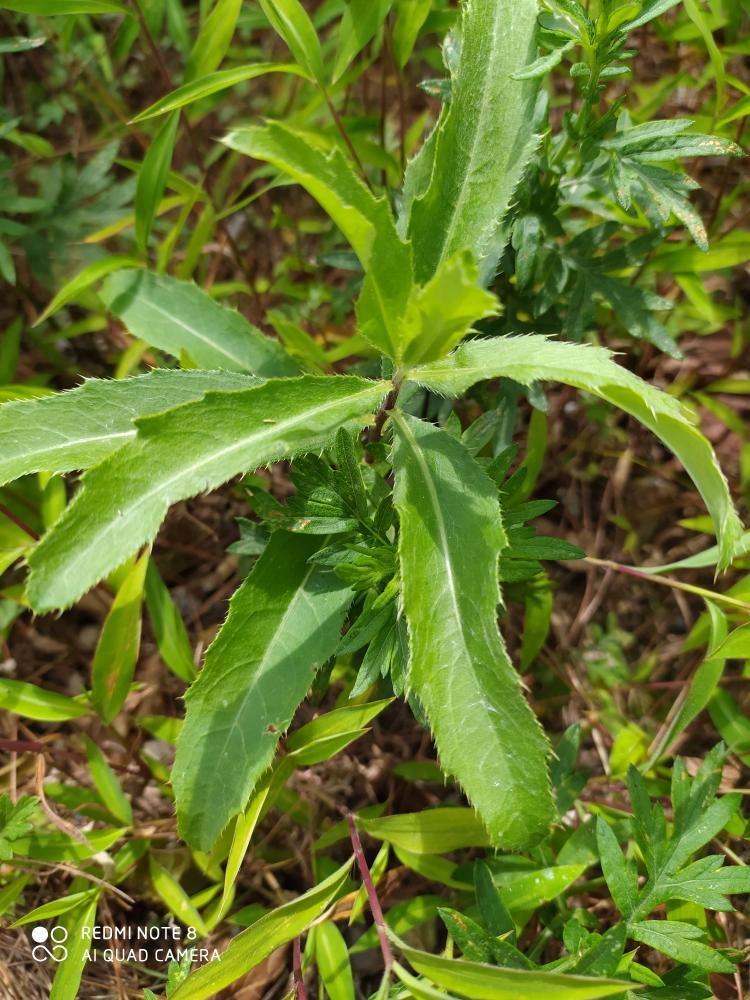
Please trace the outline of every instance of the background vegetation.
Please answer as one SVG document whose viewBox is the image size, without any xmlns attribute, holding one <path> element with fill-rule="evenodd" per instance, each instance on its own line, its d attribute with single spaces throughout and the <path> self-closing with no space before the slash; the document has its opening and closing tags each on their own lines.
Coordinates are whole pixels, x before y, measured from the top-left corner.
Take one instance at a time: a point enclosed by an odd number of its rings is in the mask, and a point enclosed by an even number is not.
<svg viewBox="0 0 750 1000">
<path fill-rule="evenodd" d="M 750 541 L 743 535 L 719 577 L 711 521 L 681 464 L 630 416 L 568 386 L 498 377 L 452 400 L 424 391 L 410 405 L 477 455 L 499 485 L 512 544 L 502 565 L 502 633 L 556 752 L 551 769 L 557 819 L 549 837 L 523 854 L 490 850 L 486 829 L 438 763 L 422 707 L 409 692 L 397 626 L 374 619 L 370 593 L 397 596 L 392 555 L 368 549 L 348 573 L 363 613 L 315 681 L 266 777 L 236 821 L 204 852 L 178 834 L 170 772 L 184 713 L 183 696 L 227 613 L 227 600 L 268 547 L 303 520 L 339 518 L 331 531 L 391 530 L 396 518 L 387 504 L 377 521 L 378 476 L 388 482 L 388 431 L 338 437 L 322 463 L 326 475 L 365 460 L 364 516 L 337 480 L 320 502 L 320 466 L 280 462 L 171 508 L 151 551 L 131 560 L 61 616 L 30 612 L 25 561 L 76 491 L 76 476 L 9 472 L 19 428 L 0 428 L 0 502 L 2 774 L 6 792 L 0 802 L 0 984 L 9 998 L 330 996 L 533 997 L 743 998 L 747 991 L 747 828 Z M 91 378 L 125 379 L 152 369 L 249 368 L 257 374 L 388 374 L 358 327 L 352 306 L 362 287 L 362 266 L 330 218 L 268 155 L 243 156 L 240 127 L 272 118 L 341 154 L 399 212 L 413 194 L 401 179 L 452 93 L 459 53 L 456 5 L 443 0 L 325 0 L 321 3 L 160 0 L 18 0 L 0 5 L 0 77 L 0 402 L 39 400 Z M 544 334 L 620 351 L 619 363 L 693 407 L 718 455 L 744 522 L 750 488 L 748 321 L 750 239 L 747 162 L 739 156 L 750 102 L 750 11 L 746 0 L 546 1 L 540 4 L 536 62 L 521 72 L 533 101 L 512 110 L 540 139 L 500 164 L 510 178 L 502 257 L 486 277 L 503 310 L 477 324 L 482 334 Z M 74 941 L 84 926 L 162 926 L 172 920 L 210 953 L 232 943 L 216 974 L 188 976 L 190 965 L 124 956 L 89 962 L 72 946 L 64 963 L 34 960 L 29 926 L 62 924 Z M 127 303 L 128 282 L 142 265 L 150 267 L 149 308 Z M 267 335 L 261 347 L 247 347 L 243 322 L 229 306 Z M 238 368 L 225 362 L 239 343 L 258 355 Z M 210 336 L 186 338 L 186 322 Z"/>
</svg>

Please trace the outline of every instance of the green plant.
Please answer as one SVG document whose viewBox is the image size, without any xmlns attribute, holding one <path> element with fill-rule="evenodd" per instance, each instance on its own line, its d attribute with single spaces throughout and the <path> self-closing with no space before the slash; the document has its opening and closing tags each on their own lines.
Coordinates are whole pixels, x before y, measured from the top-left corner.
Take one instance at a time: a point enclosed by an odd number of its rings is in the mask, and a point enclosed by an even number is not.
<svg viewBox="0 0 750 1000">
<path fill-rule="evenodd" d="M 679 254 L 684 275 L 695 248 L 666 241 L 684 226 L 702 255 L 743 253 L 743 238 L 711 250 L 680 159 L 741 154 L 722 120 L 654 119 L 648 108 L 605 93 L 606 82 L 626 77 L 632 34 L 678 5 L 674 2 L 520 2 L 464 3 L 459 24 L 449 3 L 324 4 L 310 16 L 296 0 L 262 0 L 259 9 L 228 0 L 200 5 L 201 26 L 191 46 L 183 4 L 17 1 L 10 10 L 82 17 L 84 53 L 104 58 L 96 14 L 117 14 L 116 58 L 124 59 L 138 37 L 155 58 L 165 93 L 128 126 L 155 130 L 142 160 L 114 159 L 117 143 L 107 145 L 80 175 L 67 160 L 31 178 L 61 195 L 42 204 L 12 189 L 15 211 L 32 216 L 28 227 L 7 230 L 46 273 L 66 240 L 114 243 L 54 296 L 29 337 L 49 350 L 79 307 L 119 320 L 133 339 L 115 362 L 115 379 L 90 378 L 65 393 L 12 385 L 0 410 L 3 569 L 27 559 L 29 580 L 7 593 L 6 629 L 26 602 L 38 614 L 69 608 L 95 587 L 113 594 L 93 653 L 90 689 L 73 699 L 18 680 L 0 680 L 0 705 L 40 722 L 118 718 L 133 690 L 144 605 L 164 664 L 188 688 L 185 720 L 142 715 L 138 728 L 177 749 L 173 769 L 145 754 L 141 763 L 176 806 L 180 834 L 207 885 L 188 895 L 175 852 L 153 855 L 118 775 L 88 735 L 76 752 L 86 764 L 94 790 L 52 785 L 50 798 L 101 824 L 89 843 L 32 841 L 31 850 L 96 865 L 100 853 L 127 836 L 108 881 L 118 887 L 137 866 L 165 907 L 205 938 L 231 913 L 239 870 L 258 824 L 275 807 L 314 821 L 285 788 L 295 769 L 326 762 L 358 738 L 395 695 L 432 731 L 441 763 L 427 779 L 453 777 L 477 813 L 455 806 L 399 816 L 362 815 L 356 825 L 383 844 L 371 872 L 351 837 L 380 935 L 388 994 L 392 971 L 410 995 L 521 996 L 706 996 L 708 973 L 733 970 L 736 951 L 716 952 L 702 940 L 706 914 L 673 914 L 675 902 L 726 911 L 726 894 L 748 891 L 745 869 L 694 856 L 719 833 L 739 834 L 739 797 L 716 798 L 721 750 L 709 755 L 694 783 L 674 764 L 671 831 L 635 769 L 628 778 L 635 819 L 595 806 L 596 824 L 577 801 L 586 780 L 575 770 L 579 731 L 567 733 L 554 754 L 532 711 L 497 624 L 511 598 L 526 607 L 519 667 L 532 666 L 551 626 L 552 588 L 541 562 L 583 558 L 578 545 L 537 533 L 534 523 L 555 505 L 534 497 L 546 446 L 545 382 L 579 389 L 595 420 L 614 409 L 639 421 L 679 458 L 705 502 L 717 543 L 704 564 L 726 570 L 744 550 L 741 524 L 716 457 L 677 385 L 666 393 L 635 375 L 602 346 L 580 342 L 609 326 L 679 354 L 657 276 Z M 198 672 L 182 618 L 151 549 L 170 507 L 234 481 L 231 494 L 243 507 L 237 553 L 244 576 Z M 223 957 L 192 974 L 173 966 L 163 989 L 177 1000 L 212 996 L 314 924 L 295 976 L 314 961 L 329 996 L 350 998 L 348 947 L 330 909 L 350 886 L 348 869 L 316 855 L 315 887 L 294 902 L 252 914 Z M 744 749 L 731 699 L 717 687 L 727 658 L 746 648 L 743 627 L 727 639 L 727 612 L 748 610 L 744 602 L 693 586 L 708 608 L 688 648 L 710 647 L 678 710 L 653 743 L 614 705 L 608 687 L 629 677 L 620 631 L 611 627 L 589 672 L 593 695 L 612 724 L 614 777 L 634 763 L 664 795 L 661 766 L 675 740 L 707 705 Z M 367 116 L 342 120 L 345 91 L 384 47 L 398 76 L 425 32 L 450 29 L 442 54 L 451 77 L 424 84 L 444 101 L 437 123 L 403 172 L 400 166 L 418 142 L 418 128 L 372 142 Z M 243 273 L 236 223 L 275 187 L 303 187 L 333 223 L 287 217 L 280 201 L 267 225 L 287 227 L 295 238 L 268 280 Z M 262 97 L 278 120 L 237 125 L 204 155 L 194 125 L 232 88 L 274 79 L 284 98 Z M 394 852 L 402 866 L 450 890 L 379 918 L 375 889 Z M 270 24 L 291 52 L 292 61 L 250 61 L 222 70 L 233 40 Z M 621 918 L 599 929 L 572 900 L 586 869 L 596 864 Z M 438 915 L 464 959 L 429 954 L 400 941 L 405 930 Z M 320 700 L 332 677 L 345 678 L 349 700 L 286 735 L 309 690 Z M 539 81 L 567 65 L 577 90 L 558 130 Z M 94 922 L 100 891 L 76 879 L 59 912 L 84 926 Z M 655 948 L 677 964 L 663 979 L 624 952 L 628 939 Z M 332 346 L 312 334 L 321 313 L 357 330 Z M 527 853 L 519 859 L 496 853 L 466 869 L 443 856 L 465 848 Z M 75 996 L 83 959 L 76 953 L 60 972 L 60 996 Z M 510 441 L 523 401 L 532 406 L 523 460 Z M 261 471 L 280 462 L 293 494 L 280 501 Z M 185 70 L 178 87 L 157 43 L 165 30 Z M 1 361 L 11 381 L 19 355 L 20 326 L 13 326 Z M 235 293 L 249 296 L 258 326 L 220 300 Z M 618 846 L 625 841 L 647 873 L 642 888 Z M 215 282 L 222 252 L 238 268 L 235 281 Z M 303 249 L 305 226 L 321 238 L 317 263 Z M 85 472 L 69 505 L 62 476 Z M 528 946 L 518 941 L 533 914 L 541 929 Z M 680 284 L 691 304 L 705 301 L 686 277 Z M 552 940 L 566 951 L 561 959 L 543 960 Z M 324 832 L 321 852 L 348 834 Z M 389 926 L 399 958 L 382 945 Z M 191 163 L 180 167 L 179 144 L 189 148 Z M 358 920 L 365 898 L 360 890 L 351 912 Z M 648 919 L 663 904 L 670 920 Z M 579 829 L 565 816 L 579 807 Z"/>
<path fill-rule="evenodd" d="M 89 469 L 74 501 L 30 556 L 29 600 L 38 612 L 67 607 L 152 541 L 169 505 L 269 463 L 328 448 L 338 432 L 335 450 L 316 467 L 304 467 L 313 483 L 293 515 L 233 599 L 229 617 L 188 697 L 187 721 L 173 775 L 183 836 L 208 850 L 231 818 L 244 808 L 319 666 L 335 653 L 349 608 L 368 617 L 392 604 L 385 638 L 383 625 L 371 641 L 406 643 L 401 614 L 408 628 L 408 651 L 396 657 L 401 683 L 425 709 L 445 768 L 466 790 L 499 847 L 525 847 L 546 835 L 553 813 L 546 769 L 547 745 L 526 703 L 497 631 L 498 568 L 510 548 L 492 462 L 474 458 L 462 441 L 416 416 L 426 391 L 456 398 L 482 380 L 505 377 L 526 386 L 549 379 L 566 382 L 617 405 L 649 427 L 682 459 L 712 512 L 724 567 L 731 558 L 740 525 L 710 447 L 679 404 L 616 365 L 605 351 L 533 336 L 465 339 L 477 323 L 498 311 L 498 303 L 477 281 L 493 272 L 509 236 L 504 216 L 536 143 L 530 113 L 536 88 L 524 69 L 531 59 L 537 13 L 533 2 L 519 8 L 510 34 L 504 5 L 466 8 L 450 103 L 424 149 L 407 169 L 400 237 L 386 201 L 373 195 L 338 149 L 327 150 L 278 122 L 231 132 L 225 144 L 276 167 L 307 188 L 346 235 L 365 272 L 357 307 L 360 334 L 382 355 L 391 377 L 370 381 L 351 375 L 289 377 L 294 365 L 275 344 L 192 289 L 139 271 L 113 273 L 106 281 L 103 299 L 140 337 L 197 365 L 231 367 L 247 375 L 155 372 L 140 379 L 157 387 L 154 404 L 134 383 L 129 406 L 113 411 L 114 399 L 128 395 L 130 382 L 90 384 L 63 396 L 4 406 L 4 481 L 39 470 Z M 291 18 L 305 44 L 296 54 L 304 72 L 316 76 L 319 59 L 315 34 L 300 7 Z M 362 474 L 363 454 L 345 430 L 368 424 L 369 491 Z M 651 129 L 644 149 L 685 146 L 684 139 Z M 239 763 L 236 781 L 212 788 L 206 776 Z M 170 410 L 168 398 L 185 384 L 196 398 Z M 505 167 L 490 156 L 495 147 L 514 151 Z M 394 438 L 390 457 L 379 441 L 384 430 Z M 296 36 L 281 20 L 277 25 L 294 49 Z M 396 478 L 392 501 L 386 481 Z M 154 309 L 167 320 L 153 324 Z"/>
</svg>

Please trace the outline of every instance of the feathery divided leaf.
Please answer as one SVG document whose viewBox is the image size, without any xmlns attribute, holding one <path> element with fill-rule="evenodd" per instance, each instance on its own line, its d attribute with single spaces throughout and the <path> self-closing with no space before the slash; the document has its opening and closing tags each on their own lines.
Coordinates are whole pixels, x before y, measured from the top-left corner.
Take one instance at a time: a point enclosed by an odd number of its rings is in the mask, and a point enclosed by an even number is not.
<svg viewBox="0 0 750 1000">
<path fill-rule="evenodd" d="M 208 651 L 202 671 L 186 696 L 187 713 L 172 774 L 181 833 L 189 843 L 207 852 L 231 817 L 244 808 L 256 782 L 271 762 L 279 739 L 308 690 L 318 667 L 335 651 L 352 592 L 332 570 L 307 561 L 326 541 L 324 537 L 275 533 L 251 573 L 231 599 L 227 620 Z"/>
<path fill-rule="evenodd" d="M 733 907 L 727 896 L 750 892 L 750 870 L 746 867 L 724 867 L 726 859 L 723 855 L 710 855 L 688 863 L 689 859 L 721 831 L 740 808 L 740 795 L 730 794 L 717 798 L 725 750 L 720 744 L 708 754 L 693 779 L 688 775 L 683 760 L 677 759 L 673 766 L 671 795 L 673 814 L 671 831 L 667 825 L 662 803 L 651 801 L 642 775 L 631 766 L 628 782 L 633 811 L 633 833 L 648 873 L 646 883 L 639 888 L 635 864 L 625 859 L 613 830 L 600 816 L 597 821 L 597 841 L 603 873 L 613 899 L 627 924 L 628 936 L 660 951 L 677 960 L 709 972 L 732 971 L 734 967 L 729 959 L 702 942 L 704 933 L 701 928 L 675 921 L 645 919 L 656 907 L 674 900 L 684 901 L 717 911 L 731 911 Z"/>
<path fill-rule="evenodd" d="M 32 829 L 32 823 L 30 822 L 37 807 L 38 801 L 34 796 L 22 796 L 17 802 L 13 802 L 8 794 L 4 793 L 0 797 L 0 861 L 9 861 L 13 855 L 13 842 L 27 835 Z"/>
<path fill-rule="evenodd" d="M 538 10 L 536 0 L 468 0 L 463 5 L 459 61 L 452 83 L 451 96 L 427 150 L 410 165 L 405 185 L 411 186 L 409 171 L 420 175 L 421 196 L 412 202 L 408 230 L 414 244 L 415 272 L 419 282 L 425 282 L 434 274 L 440 261 L 469 248 L 478 260 L 484 277 L 492 274 L 508 236 L 503 221 L 516 188 L 536 146 L 533 128 L 536 82 L 513 80 L 512 75 L 524 69 L 536 56 L 535 37 Z M 425 190 L 426 168 L 431 161 L 431 179 Z"/>
<path fill-rule="evenodd" d="M 665 226 L 672 214 L 684 224 L 699 247 L 706 252 L 709 247 L 707 234 L 703 221 L 689 199 L 689 193 L 700 185 L 682 173 L 653 164 L 676 161 L 681 158 L 711 156 L 744 156 L 742 149 L 735 143 L 720 137 L 686 132 L 694 124 L 689 118 L 648 122 L 638 125 L 619 129 L 615 136 L 602 142 L 600 147 L 609 155 L 613 189 L 622 208 L 629 212 L 633 201 L 637 201 L 657 226 Z"/>
<path fill-rule="evenodd" d="M 160 412 L 200 398 L 210 390 L 239 390 L 260 384 L 260 380 L 251 376 L 224 372 L 165 370 L 156 369 L 147 374 L 120 380 L 87 380 L 79 388 L 32 400 L 13 401 L 0 406 L 0 485 L 32 472 L 45 471 L 58 473 L 85 469 L 97 463 L 136 436 L 135 418 Z"/>
<path fill-rule="evenodd" d="M 180 359 L 186 354 L 199 367 L 251 373 L 265 377 L 295 375 L 299 369 L 280 344 L 253 326 L 238 312 L 215 301 L 205 292 L 192 283 L 144 270 L 126 270 L 111 274 L 105 281 L 100 294 L 110 311 L 123 322 L 134 336 Z"/>
<path fill-rule="evenodd" d="M 344 375 L 327 377 L 308 376 L 274 381 L 241 392 L 211 392 L 197 402 L 189 403 L 159 415 L 138 419 L 136 438 L 86 474 L 80 493 L 30 557 L 29 598 L 38 612 L 68 606 L 155 535 L 170 504 L 214 488 L 234 476 L 292 455 L 326 446 L 342 424 L 364 425 L 390 389 L 390 384 Z"/>
<path fill-rule="evenodd" d="M 437 428 L 397 411 L 392 416 L 395 435 L 394 468 L 396 477 L 395 500 L 400 519 L 399 547 L 404 607 L 409 627 L 411 658 L 409 682 L 426 710 L 435 737 L 443 768 L 458 779 L 485 823 L 493 843 L 512 850 L 531 845 L 543 837 L 554 817 L 546 763 L 548 744 L 521 691 L 520 682 L 508 658 L 497 627 L 498 559 L 505 542 L 496 488 L 459 441 Z"/>
<path fill-rule="evenodd" d="M 525 386 L 543 380 L 561 382 L 592 393 L 630 414 L 653 432 L 679 458 L 701 494 L 713 520 L 720 549 L 719 568 L 728 566 L 743 529 L 713 449 L 679 401 L 645 382 L 613 361 L 610 352 L 598 347 L 551 341 L 540 335 L 522 336 L 473 340 L 462 345 L 449 357 L 408 371 L 405 378 L 451 397 L 461 394 L 478 381 L 505 376 Z"/>
<path fill-rule="evenodd" d="M 678 961 L 706 972 L 721 973 L 731 973 L 735 971 L 735 964 L 719 952 L 702 941 L 706 933 L 695 925 L 679 921 L 669 920 L 644 920 L 630 925 L 628 932 L 630 937 L 650 947 L 655 948 Z"/>
</svg>

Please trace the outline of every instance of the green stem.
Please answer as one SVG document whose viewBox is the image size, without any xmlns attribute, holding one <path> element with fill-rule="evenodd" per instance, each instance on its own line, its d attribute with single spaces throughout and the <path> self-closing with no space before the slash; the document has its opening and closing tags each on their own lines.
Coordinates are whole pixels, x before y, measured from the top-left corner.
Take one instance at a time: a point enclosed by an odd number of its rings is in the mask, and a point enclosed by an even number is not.
<svg viewBox="0 0 750 1000">
<path fill-rule="evenodd" d="M 693 585 L 668 577 L 652 575 L 636 568 L 608 560 L 599 559 L 594 557 L 585 557 L 584 561 L 591 565 L 602 567 L 652 583 L 689 593 L 745 612 L 750 614 L 750 603 L 697 586 Z"/>
</svg>

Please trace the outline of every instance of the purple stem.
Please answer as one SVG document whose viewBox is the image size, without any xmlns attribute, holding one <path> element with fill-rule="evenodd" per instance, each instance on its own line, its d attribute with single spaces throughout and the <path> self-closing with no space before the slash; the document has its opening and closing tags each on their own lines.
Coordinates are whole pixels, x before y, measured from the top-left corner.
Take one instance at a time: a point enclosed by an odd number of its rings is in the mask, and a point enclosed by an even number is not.
<svg viewBox="0 0 750 1000">
<path fill-rule="evenodd" d="M 293 942 L 293 977 L 295 993 L 297 1000 L 307 1000 L 307 996 L 302 973 L 301 950 L 300 937 L 296 936 Z"/>
<path fill-rule="evenodd" d="M 349 812 L 347 819 L 352 845 L 362 879 L 367 895 L 370 908 L 377 931 L 386 973 L 389 972 L 394 960 L 390 944 L 387 935 L 383 913 L 363 850 L 353 815 Z"/>
</svg>

